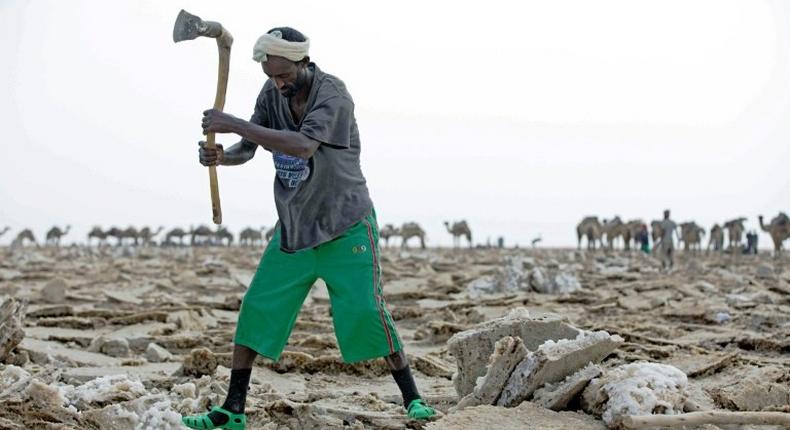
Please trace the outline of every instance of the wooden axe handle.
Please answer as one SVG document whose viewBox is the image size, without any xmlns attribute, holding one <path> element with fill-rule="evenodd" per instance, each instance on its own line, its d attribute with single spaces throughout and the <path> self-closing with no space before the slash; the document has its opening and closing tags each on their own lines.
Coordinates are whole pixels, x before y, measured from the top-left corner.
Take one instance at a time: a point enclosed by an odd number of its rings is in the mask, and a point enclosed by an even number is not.
<svg viewBox="0 0 790 430">
<path fill-rule="evenodd" d="M 230 51 L 233 39 L 229 32 L 223 29 L 222 34 L 216 39 L 219 51 L 219 62 L 217 88 L 214 105 L 215 110 L 222 111 L 224 107 L 228 80 L 229 68 Z M 213 220 L 216 225 L 222 224 L 222 216 L 217 176 L 216 166 L 209 166 L 209 173 Z M 211 132 L 207 134 L 206 147 L 210 149 L 216 148 L 215 141 L 215 133 Z"/>
</svg>

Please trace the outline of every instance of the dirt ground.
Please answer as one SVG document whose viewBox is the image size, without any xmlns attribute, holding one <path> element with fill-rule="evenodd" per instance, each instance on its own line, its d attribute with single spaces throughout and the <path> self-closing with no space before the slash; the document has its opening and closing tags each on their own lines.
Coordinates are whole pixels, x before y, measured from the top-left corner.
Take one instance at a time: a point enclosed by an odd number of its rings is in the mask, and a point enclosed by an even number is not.
<svg viewBox="0 0 790 430">
<path fill-rule="evenodd" d="M 444 413 L 459 401 L 451 377 L 457 366 L 445 343 L 452 335 L 525 306 L 532 314 L 552 313 L 583 330 L 602 330 L 621 336 L 625 342 L 602 362 L 604 368 L 641 360 L 674 365 L 688 375 L 692 399 L 704 409 L 790 411 L 790 258 L 786 257 L 678 253 L 675 271 L 662 274 L 658 260 L 636 252 L 578 251 L 574 249 L 472 250 L 431 249 L 423 250 L 384 249 L 381 257 L 385 297 L 409 356 L 422 396 Z M 62 428 L 67 429 L 152 429 L 180 428 L 178 414 L 194 414 L 222 401 L 228 380 L 232 339 L 239 304 L 263 251 L 258 248 L 77 248 L 0 249 L 0 297 L 8 299 L 0 314 L 6 331 L 0 338 L 8 343 L 15 314 L 25 337 L 0 362 L 0 429 Z M 319 282 L 304 304 L 282 359 L 278 363 L 257 359 L 247 405 L 249 429 L 426 428 L 426 424 L 406 420 L 396 386 L 382 360 L 352 365 L 342 363 L 335 341 L 326 287 Z M 448 415 L 429 425 L 433 428 L 487 428 L 486 414 L 501 419 L 499 428 L 589 428 L 605 428 L 601 419 L 583 411 L 557 413 L 527 405 L 509 410 L 487 406 Z"/>
</svg>

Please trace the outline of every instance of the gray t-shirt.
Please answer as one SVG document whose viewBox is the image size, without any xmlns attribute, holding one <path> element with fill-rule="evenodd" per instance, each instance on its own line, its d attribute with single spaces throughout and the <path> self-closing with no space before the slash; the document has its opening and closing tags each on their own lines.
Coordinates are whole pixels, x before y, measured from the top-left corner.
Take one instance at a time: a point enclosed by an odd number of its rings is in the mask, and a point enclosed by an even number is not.
<svg viewBox="0 0 790 430">
<path fill-rule="evenodd" d="M 661 221 L 661 225 L 663 232 L 662 242 L 665 246 L 669 246 L 669 247 L 673 246 L 674 242 L 674 236 L 677 226 L 675 222 L 669 219 L 665 219 Z"/>
<path fill-rule="evenodd" d="M 311 158 L 300 166 L 290 162 L 294 158 L 275 153 L 274 158 L 278 173 L 274 181 L 274 194 L 281 234 L 281 249 L 287 253 L 314 247 L 337 237 L 350 227 L 364 218 L 372 210 L 372 203 L 360 165 L 360 138 L 354 114 L 354 103 L 344 84 L 340 79 L 323 72 L 312 62 L 309 66 L 314 72 L 312 85 L 301 122 L 296 124 L 292 117 L 287 98 L 283 97 L 270 80 L 266 82 L 258 97 L 251 122 L 273 129 L 297 131 L 321 143 Z"/>
</svg>

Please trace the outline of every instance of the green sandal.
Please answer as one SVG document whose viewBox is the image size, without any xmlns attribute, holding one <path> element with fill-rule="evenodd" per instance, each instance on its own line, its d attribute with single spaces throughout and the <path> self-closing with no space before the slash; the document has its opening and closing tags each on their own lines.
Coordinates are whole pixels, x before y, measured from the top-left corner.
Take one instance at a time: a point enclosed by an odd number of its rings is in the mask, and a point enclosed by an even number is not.
<svg viewBox="0 0 790 430">
<path fill-rule="evenodd" d="M 436 415 L 436 411 L 425 403 L 422 399 L 418 398 L 409 403 L 407 410 L 409 418 L 419 420 L 424 420 L 432 417 Z"/>
<path fill-rule="evenodd" d="M 216 429 L 239 430 L 244 430 L 246 423 L 246 414 L 235 414 L 215 405 L 211 410 L 211 412 L 217 412 L 228 416 L 228 421 L 224 424 L 218 426 L 213 424 L 207 413 L 206 414 L 182 417 L 182 423 L 186 426 L 193 429 L 207 430 Z"/>
</svg>

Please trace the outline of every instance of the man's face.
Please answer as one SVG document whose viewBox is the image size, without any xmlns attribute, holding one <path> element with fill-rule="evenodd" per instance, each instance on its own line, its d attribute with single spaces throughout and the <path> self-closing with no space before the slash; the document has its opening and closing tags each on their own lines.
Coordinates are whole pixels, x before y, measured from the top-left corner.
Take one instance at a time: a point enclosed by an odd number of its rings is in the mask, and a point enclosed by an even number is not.
<svg viewBox="0 0 790 430">
<path fill-rule="evenodd" d="M 264 73 L 275 83 L 275 85 L 284 97 L 290 98 L 296 95 L 307 83 L 306 62 L 296 63 L 285 58 L 277 56 L 268 56 L 267 61 L 261 62 Z"/>
</svg>

